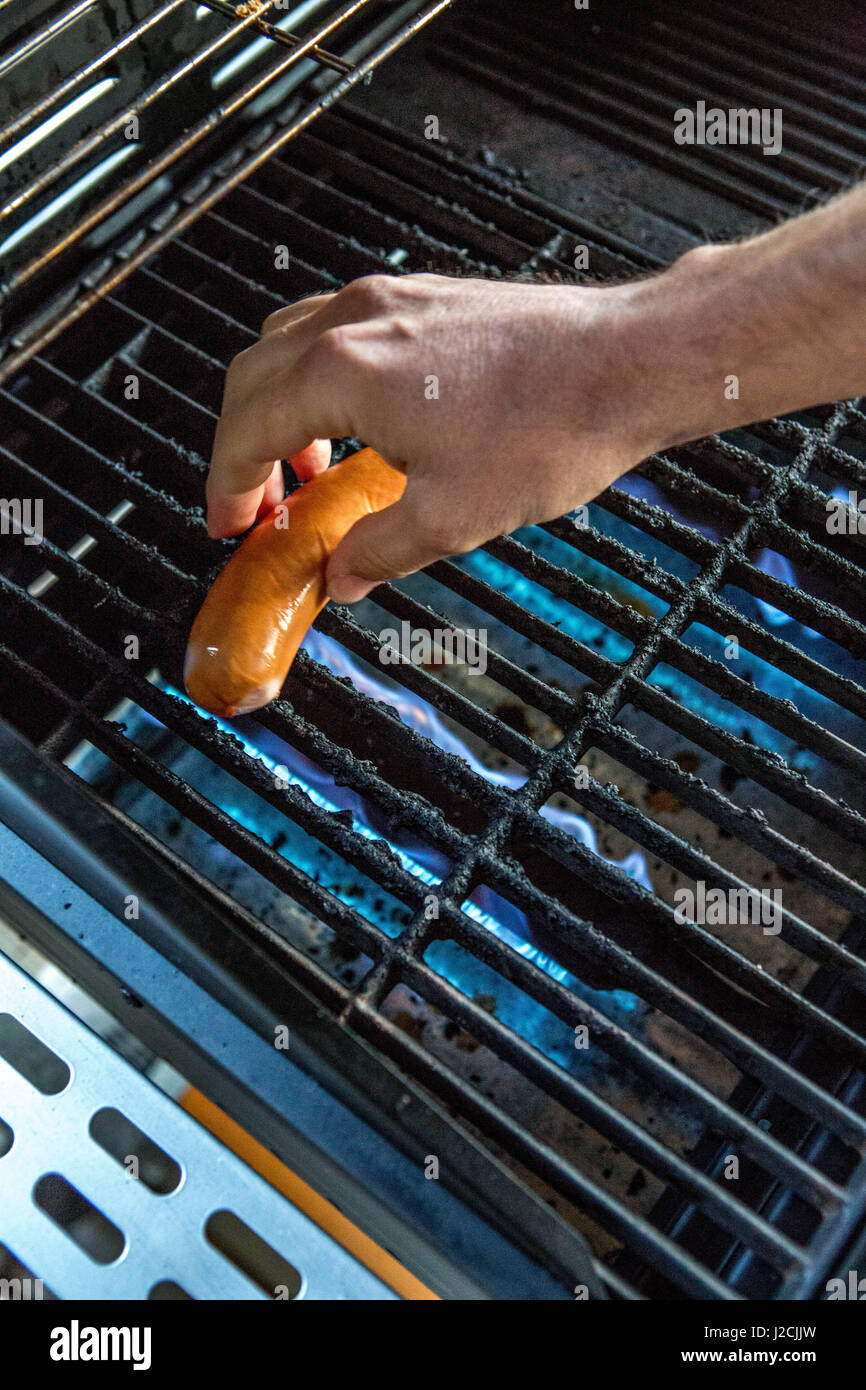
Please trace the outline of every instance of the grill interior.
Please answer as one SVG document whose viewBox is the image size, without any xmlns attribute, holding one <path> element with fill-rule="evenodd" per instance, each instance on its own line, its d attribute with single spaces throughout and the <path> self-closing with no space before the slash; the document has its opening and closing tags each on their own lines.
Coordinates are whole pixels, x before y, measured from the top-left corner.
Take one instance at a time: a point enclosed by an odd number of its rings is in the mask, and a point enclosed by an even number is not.
<svg viewBox="0 0 866 1390">
<path fill-rule="evenodd" d="M 227 0 L 104 0 L 27 0 L 27 4 L 0 4 L 0 242 L 0 347 L 5 351 L 43 333 L 47 322 L 74 321 L 94 297 L 113 281 L 112 257 L 144 259 L 190 221 L 192 207 L 211 201 L 359 81 L 368 81 L 378 63 L 446 6 L 449 1 L 335 0 L 256 0 L 235 6 Z"/>
<path fill-rule="evenodd" d="M 36 547 L 3 537 L 2 712 L 52 759 L 65 760 L 128 818 L 156 834 L 182 873 L 191 865 L 277 931 L 283 968 L 348 1028 L 447 1104 L 453 1116 L 589 1239 L 611 1290 L 621 1297 L 811 1297 L 849 1236 L 864 1194 L 863 854 L 866 684 L 862 535 L 827 536 L 827 500 L 866 483 L 866 415 L 857 404 L 830 405 L 658 455 L 578 517 L 534 527 L 379 591 L 356 609 L 327 608 L 277 703 L 229 731 L 178 697 L 185 636 L 205 589 L 232 547 L 207 540 L 200 501 L 226 364 L 279 304 L 381 270 L 574 277 L 574 246 L 587 245 L 592 276 L 617 276 L 662 263 L 705 230 L 737 230 L 844 183 L 861 158 L 860 53 L 821 52 L 836 76 L 817 112 L 795 44 L 773 70 L 792 135 L 778 164 L 750 151 L 674 156 L 655 126 L 690 95 L 668 94 L 658 66 L 674 42 L 684 45 L 682 76 L 703 84 L 716 20 L 675 4 L 624 43 L 620 6 L 572 56 L 551 62 L 564 11 L 553 5 L 504 25 L 495 9 L 458 8 L 413 58 L 409 115 L 430 103 L 421 75 L 452 72 L 444 113 L 466 99 L 457 79 L 486 84 L 509 107 L 488 107 L 499 153 L 478 158 L 468 131 L 463 155 L 400 130 L 374 110 L 406 90 L 406 66 L 389 64 L 370 100 L 321 117 L 19 369 L 0 391 L 0 489 L 6 497 L 43 497 L 45 539 Z M 485 676 L 434 663 L 382 668 L 377 632 L 405 621 L 415 628 L 484 628 L 490 634 Z M 694 883 L 782 891 L 780 934 L 678 922 L 675 892 Z M 547 162 L 546 188 L 504 166 L 508 151 L 537 132 L 522 106 L 531 87 L 533 116 L 579 134 L 585 176 L 571 202 L 554 197 L 569 169 Z M 713 76 L 749 95 L 758 37 L 777 55 L 763 19 L 745 18 Z M 665 171 L 655 207 L 639 198 L 650 181 L 641 160 Z M 364 691 L 387 681 L 402 716 Z M 613 172 L 628 190 L 616 217 Z M 275 268 L 275 246 L 291 249 L 289 268 Z"/>
</svg>

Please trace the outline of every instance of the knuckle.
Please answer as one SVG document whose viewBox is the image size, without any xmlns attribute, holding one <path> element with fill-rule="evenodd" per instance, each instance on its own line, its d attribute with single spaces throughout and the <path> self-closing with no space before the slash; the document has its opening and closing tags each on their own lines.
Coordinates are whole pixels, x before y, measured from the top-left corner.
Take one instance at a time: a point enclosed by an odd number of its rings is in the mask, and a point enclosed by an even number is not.
<svg viewBox="0 0 866 1390">
<path fill-rule="evenodd" d="M 362 338 L 351 323 L 329 328 L 317 338 L 304 355 L 304 368 L 317 375 L 321 374 L 336 379 L 339 373 L 341 380 L 346 380 L 347 368 L 352 381 L 357 380 L 360 373 L 364 373 L 365 379 L 371 375 L 371 364 Z"/>
<path fill-rule="evenodd" d="M 226 375 L 226 392 L 234 394 L 242 390 L 244 383 L 248 378 L 254 362 L 250 358 L 255 348 L 251 347 L 243 350 L 234 357 L 230 363 Z"/>
<path fill-rule="evenodd" d="M 315 368 L 332 368 L 352 359 L 353 353 L 351 334 L 346 326 L 340 325 L 328 329 L 319 335 L 308 349 L 305 355 L 309 365 Z"/>
<path fill-rule="evenodd" d="M 284 308 L 279 310 L 273 311 L 266 316 L 261 325 L 261 335 L 266 335 L 280 325 L 283 320 L 285 312 Z"/>
<path fill-rule="evenodd" d="M 339 294 L 347 303 L 355 303 L 362 309 L 369 311 L 376 310 L 388 302 L 394 283 L 394 278 L 381 274 L 374 274 L 351 281 Z"/>
</svg>

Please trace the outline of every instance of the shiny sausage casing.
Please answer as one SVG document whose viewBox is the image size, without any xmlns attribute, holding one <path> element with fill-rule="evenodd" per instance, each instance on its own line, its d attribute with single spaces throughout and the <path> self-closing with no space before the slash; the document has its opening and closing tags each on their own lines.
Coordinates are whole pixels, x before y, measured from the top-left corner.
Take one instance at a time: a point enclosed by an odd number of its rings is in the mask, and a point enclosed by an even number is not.
<svg viewBox="0 0 866 1390">
<path fill-rule="evenodd" d="M 325 574 L 328 559 L 357 519 L 397 502 L 405 489 L 406 476 L 391 467 L 374 451 L 366 447 L 308 482 L 258 524 L 234 554 L 211 587 L 193 625 L 185 658 L 184 679 L 187 691 L 196 704 L 214 714 L 229 718 L 259 708 L 274 699 L 279 693 L 304 635 L 327 601 Z"/>
</svg>

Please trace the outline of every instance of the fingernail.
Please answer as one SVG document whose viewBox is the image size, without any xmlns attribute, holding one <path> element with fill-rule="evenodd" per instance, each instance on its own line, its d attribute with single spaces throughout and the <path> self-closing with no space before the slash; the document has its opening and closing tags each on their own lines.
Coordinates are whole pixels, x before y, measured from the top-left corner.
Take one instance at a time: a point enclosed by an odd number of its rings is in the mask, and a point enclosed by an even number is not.
<svg viewBox="0 0 866 1390">
<path fill-rule="evenodd" d="M 329 596 L 333 602 L 347 604 L 355 603 L 365 597 L 376 587 L 375 583 L 353 575 L 341 575 L 329 581 L 328 587 Z"/>
</svg>

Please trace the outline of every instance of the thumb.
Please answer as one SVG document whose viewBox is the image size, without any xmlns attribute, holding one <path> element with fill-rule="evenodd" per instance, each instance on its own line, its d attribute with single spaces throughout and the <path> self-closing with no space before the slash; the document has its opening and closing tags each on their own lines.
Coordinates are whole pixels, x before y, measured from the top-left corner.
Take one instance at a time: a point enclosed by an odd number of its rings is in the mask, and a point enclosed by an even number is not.
<svg viewBox="0 0 866 1390">
<path fill-rule="evenodd" d="M 329 596 L 336 603 L 354 603 L 367 595 L 378 583 L 411 574 L 451 552 L 438 546 L 430 524 L 431 508 L 426 504 L 427 491 L 422 484 L 410 478 L 403 496 L 389 507 L 361 518 L 352 526 L 331 556 L 326 573 L 326 584 Z"/>
</svg>

